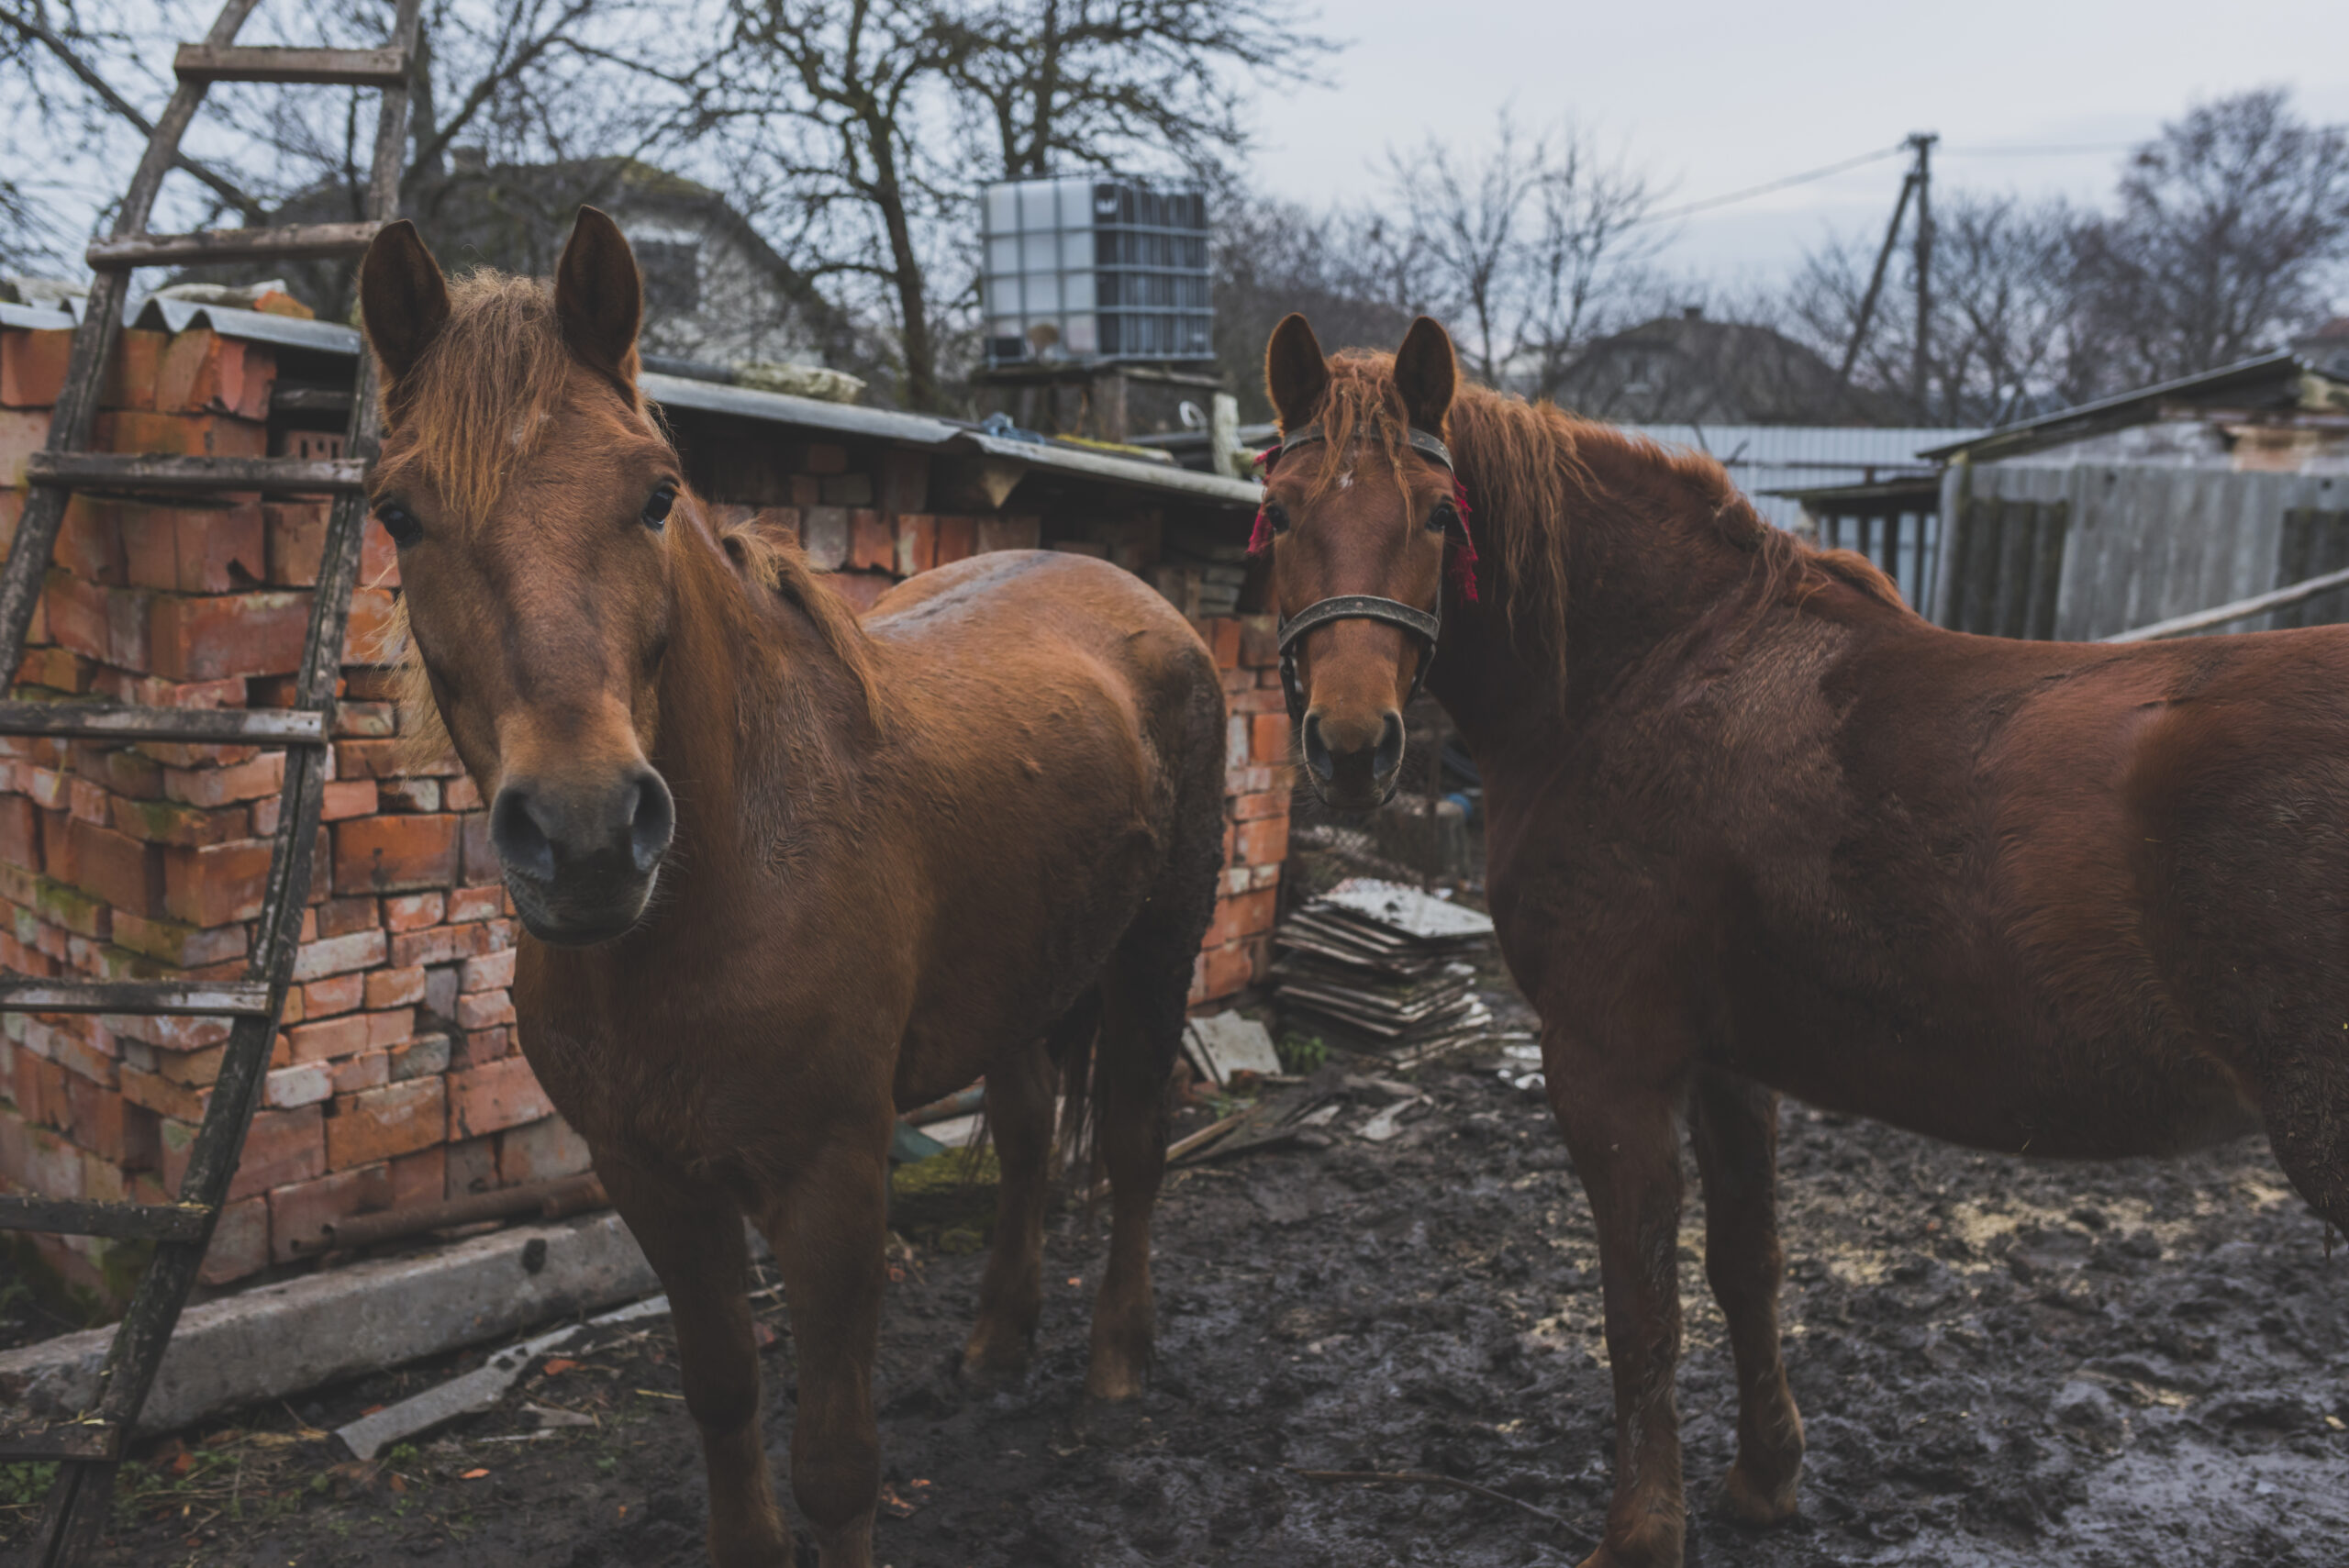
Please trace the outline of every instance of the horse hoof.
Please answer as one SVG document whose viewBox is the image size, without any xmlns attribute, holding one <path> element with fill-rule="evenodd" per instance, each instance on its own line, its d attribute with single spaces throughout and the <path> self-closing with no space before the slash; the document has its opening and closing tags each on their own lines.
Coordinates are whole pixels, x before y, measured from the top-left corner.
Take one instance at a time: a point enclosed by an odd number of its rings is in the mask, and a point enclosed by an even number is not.
<svg viewBox="0 0 2349 1568">
<path fill-rule="evenodd" d="M 1130 1400 L 1109 1401 L 1087 1396 L 1072 1418 L 1071 1428 L 1075 1436 L 1085 1444 L 1120 1450 L 1135 1447 L 1150 1436 L 1150 1422 L 1136 1402 Z"/>
<path fill-rule="evenodd" d="M 1742 1463 L 1734 1465 L 1725 1479 L 1720 1502 L 1721 1515 L 1738 1523 L 1755 1528 L 1765 1528 L 1783 1524 L 1795 1518 L 1798 1510 L 1799 1468 L 1777 1485 L 1765 1485 L 1753 1480 Z"/>
<path fill-rule="evenodd" d="M 1025 1385 L 1033 1361 L 1025 1344 L 1010 1348 L 973 1346 L 965 1350 L 957 1365 L 957 1375 L 965 1387 L 983 1396 L 1012 1391 Z"/>
</svg>

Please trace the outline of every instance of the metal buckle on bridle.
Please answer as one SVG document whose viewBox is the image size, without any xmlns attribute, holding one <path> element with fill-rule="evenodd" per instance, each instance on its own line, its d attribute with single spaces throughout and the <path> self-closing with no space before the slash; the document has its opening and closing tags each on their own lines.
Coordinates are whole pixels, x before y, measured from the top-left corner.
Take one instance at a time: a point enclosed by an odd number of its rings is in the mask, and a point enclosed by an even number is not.
<svg viewBox="0 0 2349 1568">
<path fill-rule="evenodd" d="M 1440 586 L 1434 614 L 1394 600 L 1371 595 L 1338 595 L 1311 605 L 1294 617 L 1284 616 L 1277 629 L 1282 688 L 1293 727 L 1301 724 L 1306 701 L 1297 678 L 1296 645 L 1303 637 L 1321 626 L 1341 619 L 1373 619 L 1397 627 L 1420 644 L 1420 657 L 1406 702 L 1418 698 L 1437 651 L 1441 629 L 1442 590 Z M 1436 435 L 1415 428 L 1408 430 L 1407 442 L 1410 449 L 1456 473 L 1448 446 Z M 1266 472 L 1292 449 L 1327 439 L 1319 424 L 1309 424 L 1286 436 L 1264 460 Z"/>
</svg>

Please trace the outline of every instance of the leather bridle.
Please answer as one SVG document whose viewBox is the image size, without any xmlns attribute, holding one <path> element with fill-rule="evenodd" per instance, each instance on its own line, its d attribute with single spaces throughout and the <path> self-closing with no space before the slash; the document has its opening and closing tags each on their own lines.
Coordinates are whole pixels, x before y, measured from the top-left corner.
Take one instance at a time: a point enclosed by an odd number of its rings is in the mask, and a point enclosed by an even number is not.
<svg viewBox="0 0 2349 1568">
<path fill-rule="evenodd" d="M 1424 611 L 1395 600 L 1372 595 L 1340 595 L 1319 600 L 1292 617 L 1284 615 L 1279 624 L 1277 643 L 1283 692 L 1293 725 L 1301 725 L 1306 701 L 1297 672 L 1297 643 L 1311 631 L 1338 620 L 1372 619 L 1397 627 L 1419 644 L 1420 656 L 1406 703 L 1420 695 L 1436 653 L 1441 631 L 1442 589 L 1440 584 L 1435 612 Z M 1456 474 L 1451 452 L 1440 437 L 1414 427 L 1406 434 L 1408 447 Z M 1266 474 L 1291 449 L 1328 439 L 1318 423 L 1308 424 L 1289 434 L 1262 460 Z"/>
</svg>

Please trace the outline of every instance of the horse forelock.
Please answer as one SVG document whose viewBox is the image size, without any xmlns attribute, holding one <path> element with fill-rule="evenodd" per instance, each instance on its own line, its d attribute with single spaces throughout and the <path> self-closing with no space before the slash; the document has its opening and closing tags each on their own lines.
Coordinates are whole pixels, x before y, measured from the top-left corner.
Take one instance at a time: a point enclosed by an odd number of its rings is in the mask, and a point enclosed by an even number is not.
<svg viewBox="0 0 2349 1568">
<path fill-rule="evenodd" d="M 542 450 L 578 361 L 564 339 L 546 283 L 482 269 L 451 284 L 450 320 L 409 372 L 384 389 L 385 421 L 395 438 L 376 475 L 379 487 L 419 478 L 430 488 L 449 526 L 468 529 L 484 524 L 514 474 Z M 629 389 L 629 414 L 651 427 L 640 396 Z"/>
</svg>

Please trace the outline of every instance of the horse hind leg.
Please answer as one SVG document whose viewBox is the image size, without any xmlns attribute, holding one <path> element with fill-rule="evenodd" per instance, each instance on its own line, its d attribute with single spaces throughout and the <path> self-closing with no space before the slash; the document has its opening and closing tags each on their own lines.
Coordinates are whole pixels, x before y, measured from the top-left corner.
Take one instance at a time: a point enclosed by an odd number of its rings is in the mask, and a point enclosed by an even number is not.
<svg viewBox="0 0 2349 1568">
<path fill-rule="evenodd" d="M 2331 1228 L 2349 1235 L 2349 1032 L 2336 1028 L 2321 1044 L 2291 1051 L 2277 1051 L 2260 1065 L 2259 1088 L 2263 1117 L 2277 1160 L 2299 1193 Z"/>
<path fill-rule="evenodd" d="M 1804 1445 L 1802 1423 L 1787 1381 L 1779 1332 L 1778 1302 L 1784 1263 L 1776 1226 L 1775 1191 L 1778 1096 L 1774 1091 L 1739 1077 L 1708 1069 L 1698 1072 L 1692 1088 L 1690 1129 L 1706 1208 L 1706 1267 L 1709 1284 L 1726 1319 L 1740 1394 L 1738 1451 L 1724 1486 L 1723 1509 L 1732 1518 L 1752 1525 L 1776 1525 L 1795 1516 Z"/>
<path fill-rule="evenodd" d="M 1040 1317 L 1043 1223 L 1049 1193 L 1056 1082 L 1062 1062 L 1082 1063 L 1100 1023 L 1100 998 L 1092 992 L 1055 1025 L 1049 1040 L 1030 1041 L 991 1065 L 987 1074 L 987 1126 L 1000 1162 L 997 1215 L 990 1256 L 981 1284 L 978 1315 L 963 1352 L 963 1374 L 981 1388 L 1006 1385 L 1026 1375 Z"/>
</svg>

